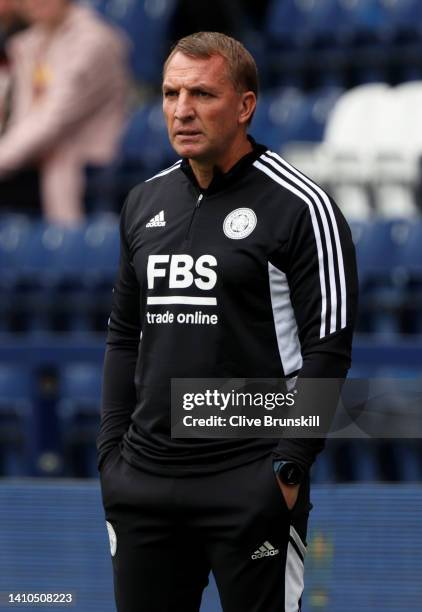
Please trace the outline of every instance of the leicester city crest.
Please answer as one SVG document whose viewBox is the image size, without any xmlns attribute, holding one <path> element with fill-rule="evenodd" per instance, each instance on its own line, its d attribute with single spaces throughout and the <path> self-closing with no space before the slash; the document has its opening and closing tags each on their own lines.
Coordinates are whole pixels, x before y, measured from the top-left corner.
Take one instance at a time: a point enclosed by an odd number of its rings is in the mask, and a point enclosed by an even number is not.
<svg viewBox="0 0 422 612">
<path fill-rule="evenodd" d="M 238 208 L 227 215 L 223 224 L 223 229 L 224 233 L 228 238 L 235 239 L 242 239 L 250 235 L 256 226 L 257 222 L 257 218 L 255 212 L 249 208 Z"/>
</svg>

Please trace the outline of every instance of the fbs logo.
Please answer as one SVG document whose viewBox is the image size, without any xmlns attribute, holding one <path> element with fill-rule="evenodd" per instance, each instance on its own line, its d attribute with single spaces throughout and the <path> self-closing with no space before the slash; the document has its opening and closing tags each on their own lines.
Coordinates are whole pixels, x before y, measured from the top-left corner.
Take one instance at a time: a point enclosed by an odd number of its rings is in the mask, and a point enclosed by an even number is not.
<svg viewBox="0 0 422 612">
<path fill-rule="evenodd" d="M 268 541 L 265 541 L 263 545 L 251 555 L 251 559 L 253 560 L 260 559 L 266 557 L 271 557 L 275 556 L 279 554 L 279 549 L 275 549 Z"/>
<path fill-rule="evenodd" d="M 148 289 L 154 289 L 156 278 L 164 278 L 168 277 L 168 285 L 169 289 L 183 289 L 188 288 L 194 285 L 199 289 L 204 290 L 209 290 L 213 289 L 217 281 L 217 276 L 216 271 L 211 268 L 217 267 L 217 261 L 214 256 L 207 254 L 202 255 L 196 260 L 191 256 L 187 254 L 177 254 L 173 255 L 163 254 L 161 255 L 149 255 L 147 267 Z"/>
<path fill-rule="evenodd" d="M 164 216 L 164 210 L 161 210 L 158 214 L 151 218 L 149 222 L 146 224 L 146 228 L 159 227 L 163 227 L 167 224 L 166 223 Z"/>
</svg>

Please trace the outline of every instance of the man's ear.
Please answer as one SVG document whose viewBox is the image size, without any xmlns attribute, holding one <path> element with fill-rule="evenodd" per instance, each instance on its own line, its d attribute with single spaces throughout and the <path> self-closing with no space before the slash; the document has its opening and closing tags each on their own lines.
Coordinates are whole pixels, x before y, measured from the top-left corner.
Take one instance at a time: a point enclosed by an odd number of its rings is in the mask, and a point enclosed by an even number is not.
<svg viewBox="0 0 422 612">
<path fill-rule="evenodd" d="M 240 107 L 239 117 L 238 118 L 239 124 L 247 124 L 251 119 L 256 107 L 256 96 L 253 91 L 249 91 L 241 94 Z"/>
</svg>

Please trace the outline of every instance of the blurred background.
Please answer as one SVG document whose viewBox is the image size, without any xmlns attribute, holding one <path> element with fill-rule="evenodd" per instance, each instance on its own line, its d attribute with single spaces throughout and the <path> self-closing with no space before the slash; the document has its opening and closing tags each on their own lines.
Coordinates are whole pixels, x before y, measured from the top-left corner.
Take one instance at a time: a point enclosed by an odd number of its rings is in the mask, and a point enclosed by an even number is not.
<svg viewBox="0 0 422 612">
<path fill-rule="evenodd" d="M 105 334 L 119 252 L 118 215 L 129 188 L 174 162 L 161 111 L 160 87 L 162 62 L 178 37 L 200 30 L 219 30 L 238 37 L 255 56 L 261 77 L 261 93 L 250 133 L 313 178 L 333 196 L 349 221 L 357 250 L 361 295 L 351 378 L 411 379 L 422 387 L 422 4 L 421 0 L 214 0 L 210 3 L 186 0 L 96 0 L 80 3 L 64 0 L 0 0 L 0 609 L 6 609 L 5 592 L 74 592 L 77 611 L 114 611 L 107 536 L 99 496 L 95 451 Z M 419 439 L 370 439 L 366 440 L 331 440 L 313 468 L 313 496 L 303 611 L 333 612 L 422 610 L 422 485 L 422 445 Z M 213 582 L 204 600 L 203 612 L 220 611 Z M 406 411 L 406 400 L 386 396 L 385 411 Z"/>
</svg>

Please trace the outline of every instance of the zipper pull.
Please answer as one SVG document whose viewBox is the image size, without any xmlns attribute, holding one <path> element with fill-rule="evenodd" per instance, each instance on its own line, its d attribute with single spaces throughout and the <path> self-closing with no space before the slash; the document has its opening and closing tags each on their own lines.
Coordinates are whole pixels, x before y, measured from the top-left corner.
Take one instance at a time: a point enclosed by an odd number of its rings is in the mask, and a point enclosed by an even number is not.
<svg viewBox="0 0 422 612">
<path fill-rule="evenodd" d="M 203 198 L 203 194 L 201 193 L 198 197 L 195 208 L 199 208 L 201 202 Z"/>
</svg>

